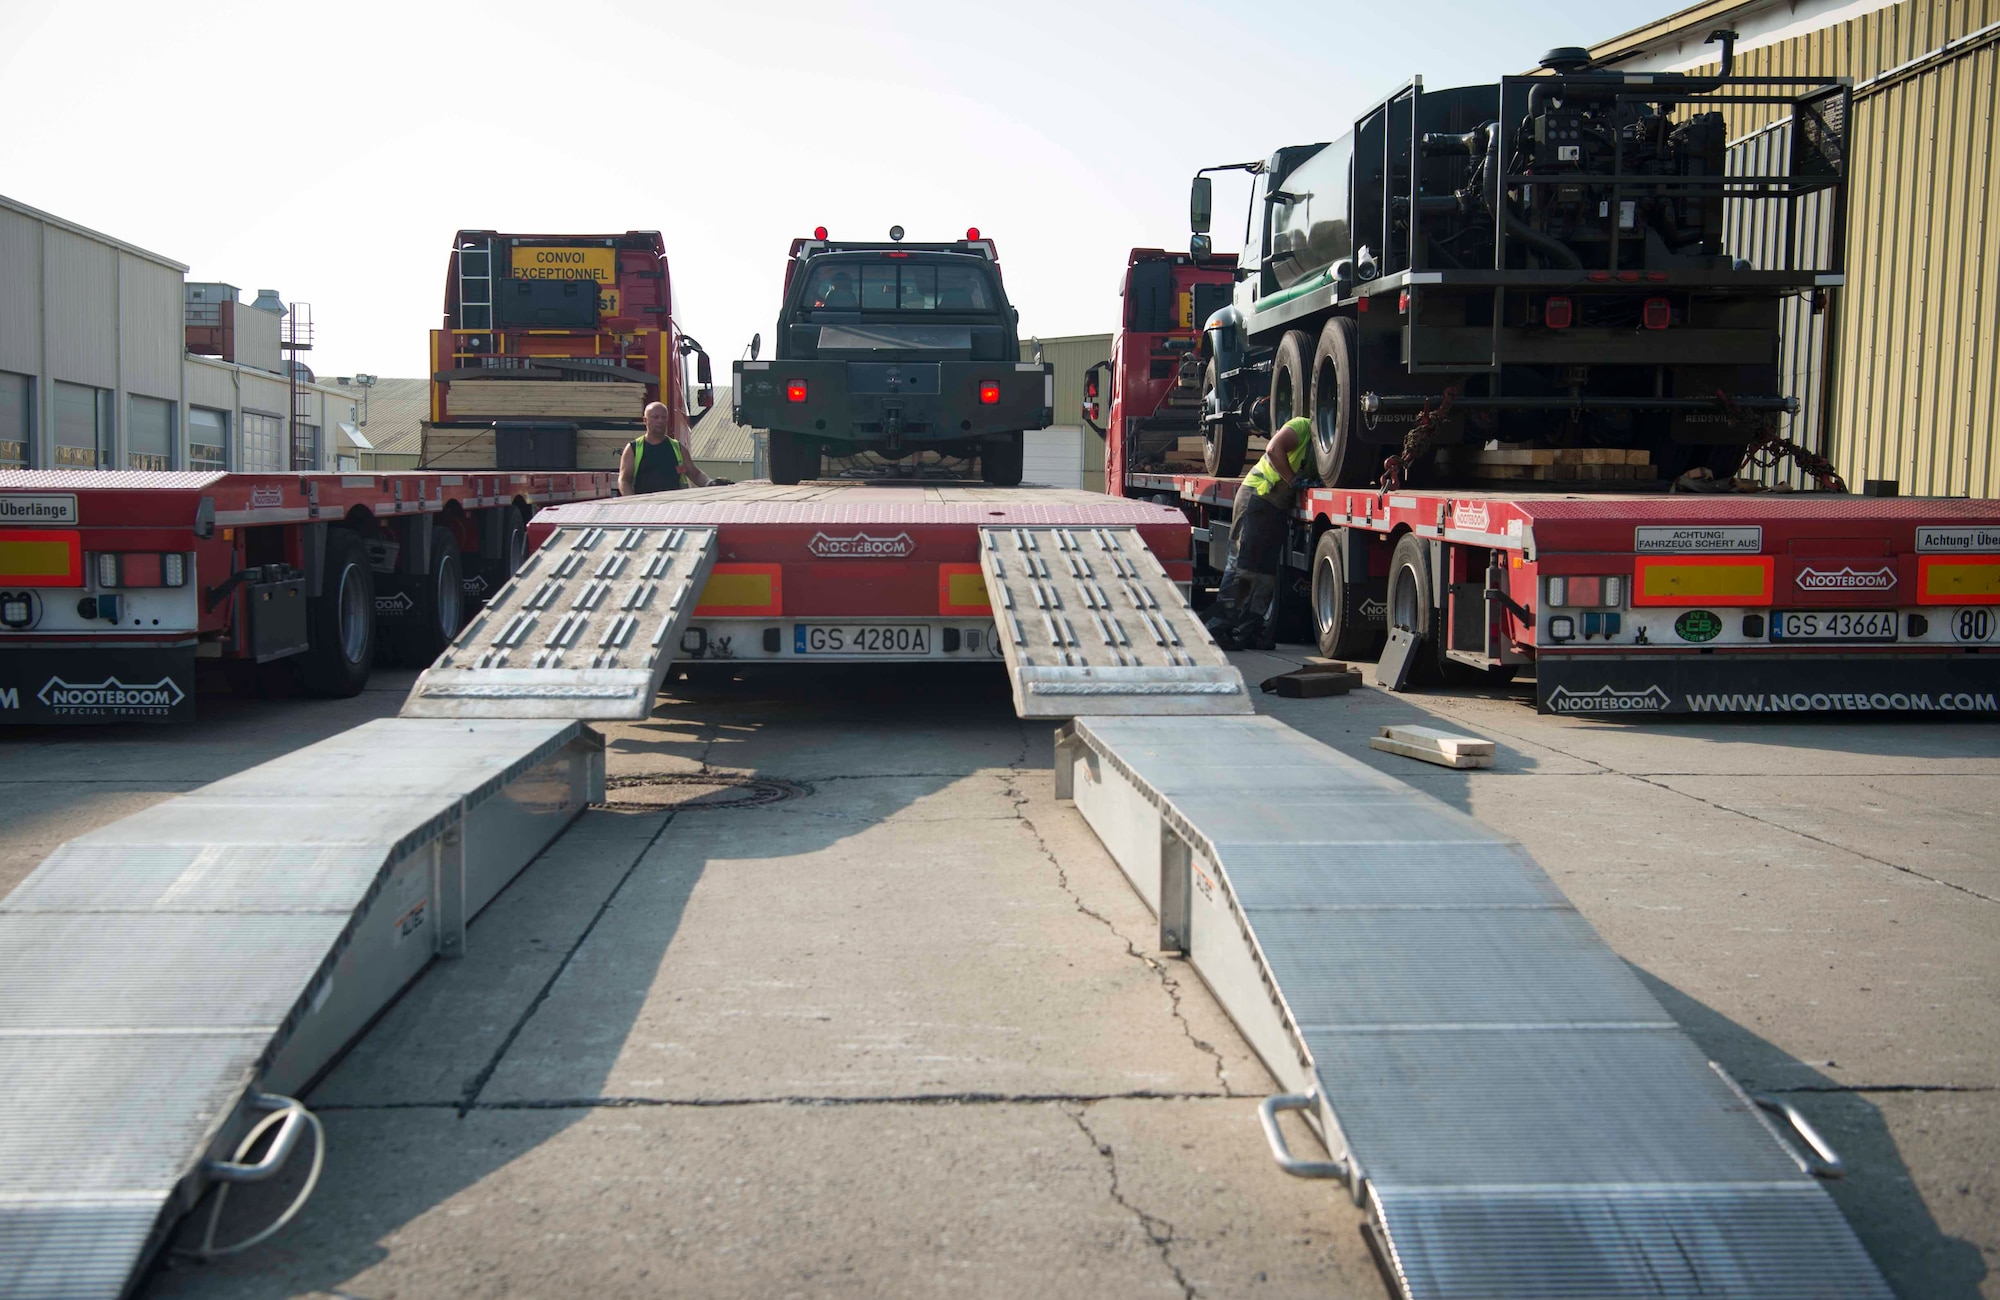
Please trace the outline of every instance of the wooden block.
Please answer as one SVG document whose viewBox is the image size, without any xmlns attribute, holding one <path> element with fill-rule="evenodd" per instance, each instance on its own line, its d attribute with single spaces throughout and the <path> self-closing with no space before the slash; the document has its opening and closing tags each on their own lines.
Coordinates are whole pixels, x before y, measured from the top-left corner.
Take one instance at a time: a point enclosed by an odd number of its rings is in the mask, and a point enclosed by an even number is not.
<svg viewBox="0 0 2000 1300">
<path fill-rule="evenodd" d="M 1490 768 L 1494 762 L 1495 742 L 1481 738 L 1427 727 L 1426 726 L 1384 726 L 1379 735 L 1368 740 L 1371 748 L 1457 769 Z"/>
<path fill-rule="evenodd" d="M 1199 458 L 1204 452 L 1205 440 L 1201 435 L 1180 436 L 1177 441 L 1175 450 L 1183 454 L 1191 454 Z"/>
<path fill-rule="evenodd" d="M 483 379 L 453 381 L 446 395 L 447 410 L 454 419 L 513 419 L 638 420 L 642 415 L 644 388 L 639 384 L 556 381 Z"/>
<path fill-rule="evenodd" d="M 1357 673 L 1358 671 L 1345 662 L 1318 656 L 1307 656 L 1301 671 Z"/>
<path fill-rule="evenodd" d="M 1349 672 L 1309 671 L 1302 669 L 1266 679 L 1259 686 L 1264 693 L 1273 693 L 1286 698 L 1318 698 L 1344 694 L 1362 685 L 1361 674 Z"/>
</svg>

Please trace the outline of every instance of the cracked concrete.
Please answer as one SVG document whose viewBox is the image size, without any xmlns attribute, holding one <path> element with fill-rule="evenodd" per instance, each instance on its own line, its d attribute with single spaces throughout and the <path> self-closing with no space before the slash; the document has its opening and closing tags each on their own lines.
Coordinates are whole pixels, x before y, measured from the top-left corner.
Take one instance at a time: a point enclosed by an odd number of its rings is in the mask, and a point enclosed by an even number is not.
<svg viewBox="0 0 2000 1300">
<path fill-rule="evenodd" d="M 1173 1247 L 1175 1232 L 1171 1223 L 1133 1204 L 1121 1190 L 1117 1157 L 1114 1147 L 1100 1139 L 1090 1126 L 1087 1107 L 1079 1105 L 1063 1108 L 1093 1148 L 1103 1159 L 1109 1183 L 1108 1192 L 1111 1199 L 1132 1214 L 1159 1255 L 1161 1262 L 1187 1300 L 1195 1300 L 1197 1289 L 1174 1260 Z"/>
</svg>

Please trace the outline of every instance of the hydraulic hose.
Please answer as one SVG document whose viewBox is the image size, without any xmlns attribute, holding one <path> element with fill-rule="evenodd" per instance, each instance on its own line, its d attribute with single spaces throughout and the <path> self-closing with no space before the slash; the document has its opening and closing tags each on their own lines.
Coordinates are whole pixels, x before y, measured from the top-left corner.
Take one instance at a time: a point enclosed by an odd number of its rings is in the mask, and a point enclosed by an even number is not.
<svg viewBox="0 0 2000 1300">
<path fill-rule="evenodd" d="M 1531 227 L 1517 212 L 1511 201 L 1503 201 L 1502 209 L 1505 228 L 1509 236 L 1518 239 L 1558 265 L 1572 269 L 1582 270 L 1582 262 L 1576 253 L 1565 244 Z"/>
</svg>

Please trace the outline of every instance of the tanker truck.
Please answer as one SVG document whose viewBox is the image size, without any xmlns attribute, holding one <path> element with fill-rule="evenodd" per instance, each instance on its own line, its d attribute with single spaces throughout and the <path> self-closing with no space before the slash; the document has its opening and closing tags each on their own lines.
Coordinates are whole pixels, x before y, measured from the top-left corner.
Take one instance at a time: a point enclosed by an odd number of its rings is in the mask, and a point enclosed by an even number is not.
<svg viewBox="0 0 2000 1300">
<path fill-rule="evenodd" d="M 1846 175 L 1847 84 L 1825 79 L 1730 76 L 1730 33 L 1724 41 L 1721 76 L 1623 73 L 1592 67 L 1582 49 L 1551 50 L 1537 74 L 1432 92 L 1415 79 L 1371 108 L 1335 141 L 1280 147 L 1268 159 L 1200 169 L 1191 188 L 1191 253 L 1197 265 L 1212 258 L 1213 173 L 1245 171 L 1253 182 L 1231 303 L 1206 319 L 1197 351 L 1207 465 L 1222 477 L 1240 472 L 1247 440 L 1300 415 L 1311 419 L 1316 476 L 1331 488 L 1435 476 L 1434 450 L 1458 444 L 1628 449 L 1647 453 L 1657 478 L 1672 481 L 1697 467 L 1727 481 L 1751 445 L 1780 443 L 1797 399 L 1780 391 L 1780 309 L 1791 295 L 1823 296 L 1842 281 L 1840 194 Z M 1752 175 L 1729 165 L 1729 139 L 1785 115 L 1790 155 Z M 1738 255 L 1752 229 L 1762 232 L 1760 266 Z M 1799 220 L 1806 203 L 1830 206 L 1830 219 Z"/>
</svg>

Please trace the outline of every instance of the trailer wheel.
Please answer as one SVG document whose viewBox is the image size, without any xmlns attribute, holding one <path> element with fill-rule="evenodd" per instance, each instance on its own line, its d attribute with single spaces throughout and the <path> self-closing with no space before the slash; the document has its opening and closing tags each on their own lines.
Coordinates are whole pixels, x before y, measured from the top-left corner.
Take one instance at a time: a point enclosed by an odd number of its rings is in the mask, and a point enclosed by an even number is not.
<svg viewBox="0 0 2000 1300">
<path fill-rule="evenodd" d="M 1312 342 L 1303 331 L 1289 330 L 1284 333 L 1278 346 L 1272 372 L 1269 413 L 1269 432 L 1272 436 L 1292 418 L 1310 415 L 1310 395 L 1308 361 Z"/>
<path fill-rule="evenodd" d="M 769 433 L 768 459 L 772 482 L 779 485 L 794 485 L 808 478 L 816 478 L 820 472 L 821 458 L 817 443 L 795 433 L 774 430 Z"/>
<path fill-rule="evenodd" d="M 1392 556 L 1388 595 L 1388 628 L 1416 632 L 1424 641 L 1411 665 L 1410 685 L 1476 686 L 1501 684 L 1514 678 L 1517 669 L 1511 666 L 1484 669 L 1450 658 L 1446 641 L 1444 616 L 1433 589 L 1428 541 L 1408 532 L 1398 542 Z"/>
<path fill-rule="evenodd" d="M 431 536 L 432 567 L 417 590 L 415 602 L 393 637 L 397 660 L 405 667 L 421 669 L 429 666 L 453 641 L 465 622 L 461 553 L 449 529 L 434 526 Z"/>
<path fill-rule="evenodd" d="M 1355 322 L 1342 316 L 1328 320 L 1321 333 L 1312 371 L 1312 429 L 1316 472 L 1322 483 L 1335 487 L 1358 486 L 1369 477 L 1365 445 L 1359 435 L 1355 383 Z"/>
<path fill-rule="evenodd" d="M 1319 654 L 1334 659 L 1366 659 L 1378 655 L 1385 636 L 1381 621 L 1368 619 L 1363 610 L 1369 599 L 1369 589 L 1364 574 L 1360 581 L 1349 581 L 1339 530 L 1329 530 L 1321 535 L 1314 549 L 1310 579 L 1311 604 Z"/>
<path fill-rule="evenodd" d="M 1002 487 L 1015 487 L 1021 483 L 1024 469 L 1024 434 L 1017 431 L 991 437 L 983 441 L 980 455 L 982 479 L 989 484 Z"/>
<path fill-rule="evenodd" d="M 1241 473 L 1247 450 L 1249 430 L 1244 423 L 1226 414 L 1219 424 L 1204 426 L 1204 468 L 1210 476 L 1233 479 Z M 1218 387 L 1217 364 L 1212 357 L 1207 363 L 1202 380 L 1202 406 L 1205 413 L 1209 410 L 1211 396 Z"/>
<path fill-rule="evenodd" d="M 359 536 L 342 528 L 330 528 L 327 533 L 321 595 L 309 603 L 307 651 L 293 659 L 301 686 L 311 694 L 330 697 L 350 697 L 359 693 L 366 684 L 375 657 L 374 583 L 367 552 Z"/>
</svg>

